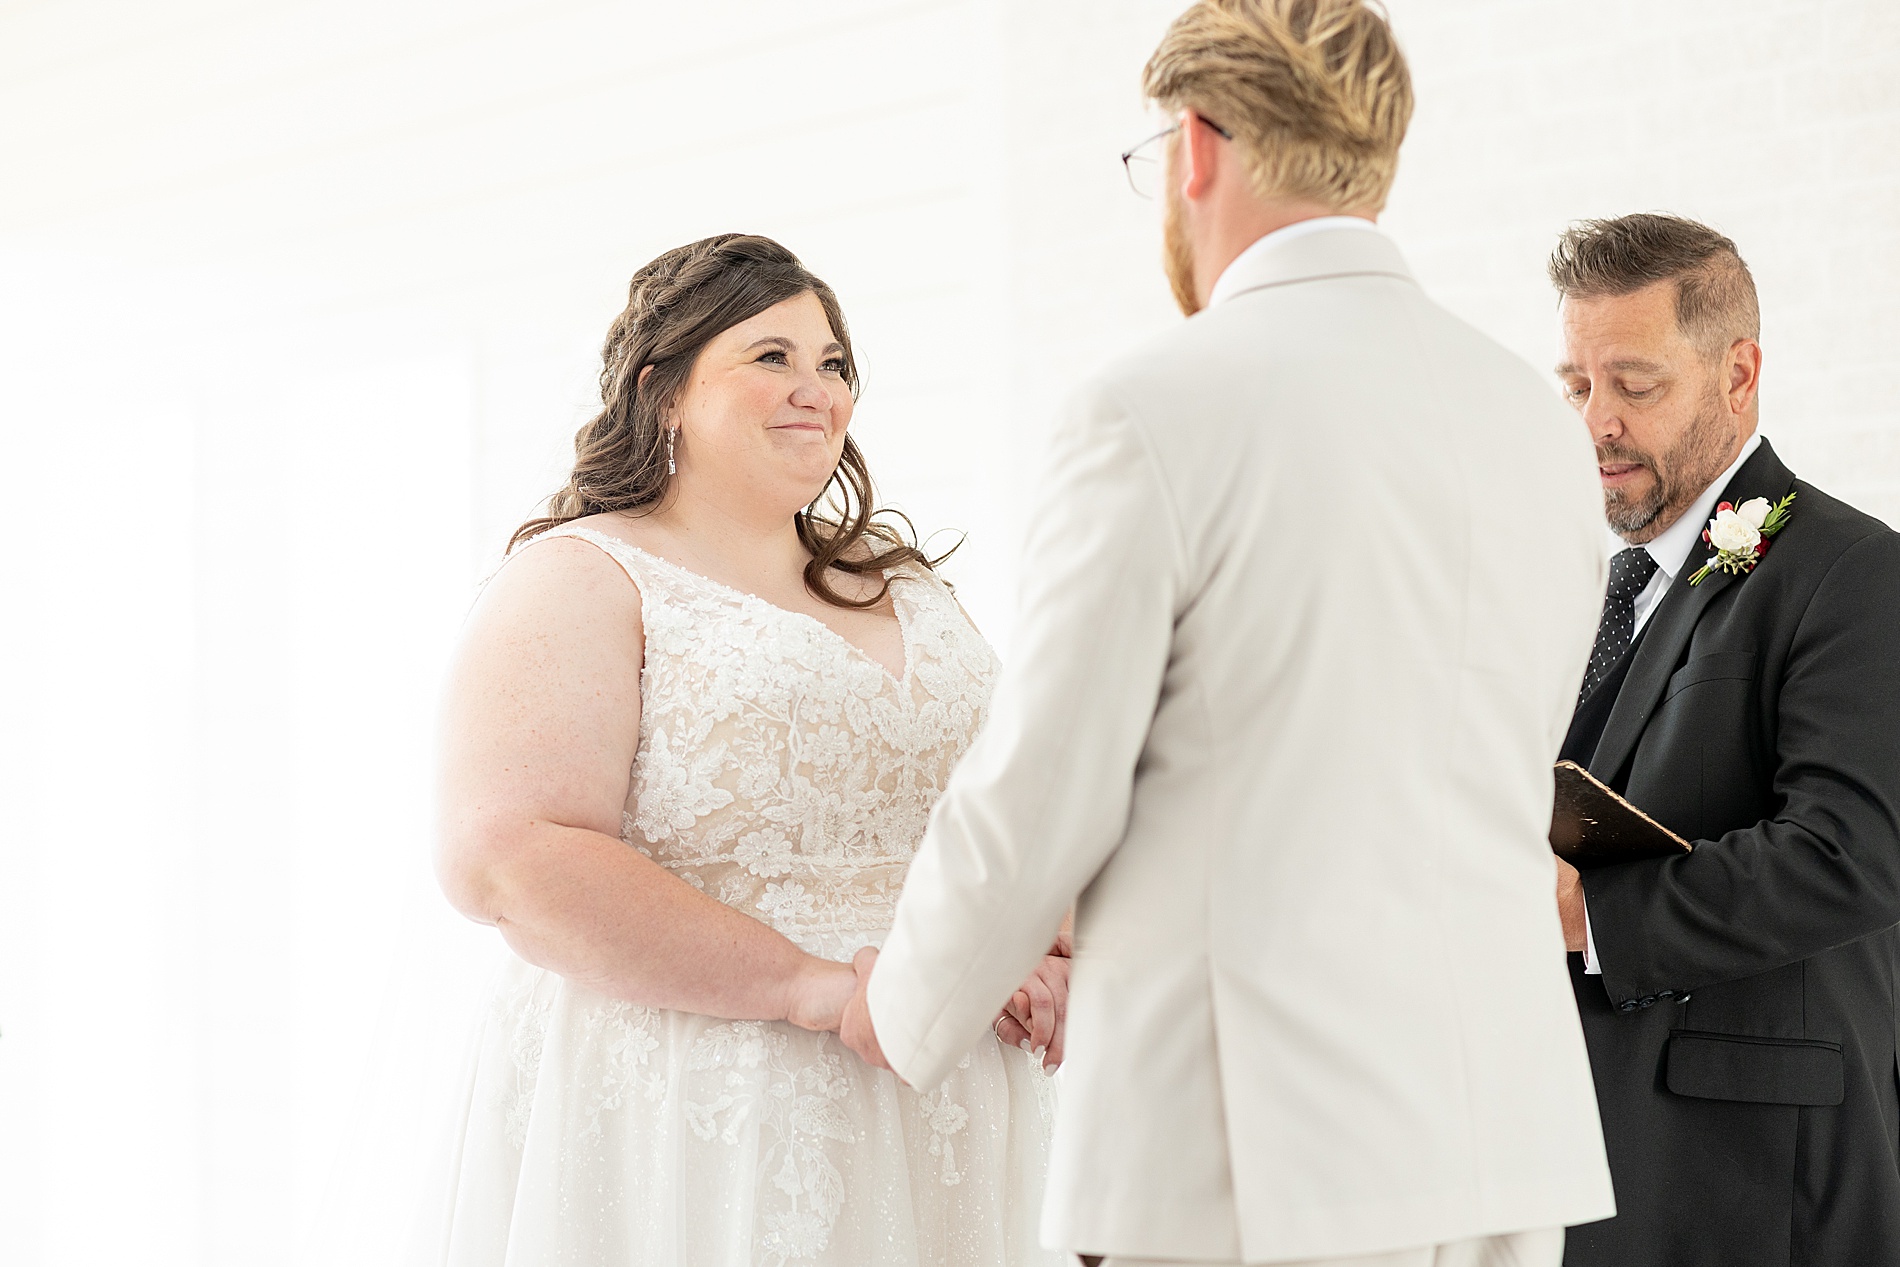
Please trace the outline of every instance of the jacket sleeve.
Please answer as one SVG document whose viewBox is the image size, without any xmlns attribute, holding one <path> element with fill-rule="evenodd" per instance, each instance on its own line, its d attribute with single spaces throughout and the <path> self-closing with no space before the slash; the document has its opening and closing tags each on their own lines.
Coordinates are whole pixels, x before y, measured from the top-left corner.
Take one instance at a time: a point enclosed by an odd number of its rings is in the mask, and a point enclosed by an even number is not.
<svg viewBox="0 0 1900 1267">
<path fill-rule="evenodd" d="M 1058 425 L 1032 511 L 1021 574 L 1016 635 L 986 723 L 935 808 L 867 992 L 871 1016 L 887 1061 L 913 1087 L 935 1086 L 984 1033 L 997 1011 L 1045 954 L 1068 908 L 1120 842 L 1128 817 L 1136 765 L 1145 745 L 1169 658 L 1184 558 L 1179 524 L 1146 435 L 1103 388 L 1079 394 Z"/>
<path fill-rule="evenodd" d="M 1775 790 L 1781 809 L 1773 818 L 1697 845 L 1689 855 L 1609 867 L 1586 873 L 1583 880 L 1604 981 L 1612 1001 L 1624 1010 L 1705 986 L 1767 972 L 1900 923 L 1900 615 L 1900 534 L 1880 533 L 1857 541 L 1839 556 L 1811 599 L 1792 641 L 1778 701 Z"/>
</svg>

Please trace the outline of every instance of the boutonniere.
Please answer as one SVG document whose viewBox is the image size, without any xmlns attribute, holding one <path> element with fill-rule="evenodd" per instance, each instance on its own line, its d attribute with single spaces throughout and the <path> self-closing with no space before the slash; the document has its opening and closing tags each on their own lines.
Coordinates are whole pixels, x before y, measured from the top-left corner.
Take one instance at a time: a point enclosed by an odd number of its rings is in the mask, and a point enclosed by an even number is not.
<svg viewBox="0 0 1900 1267">
<path fill-rule="evenodd" d="M 1701 537 L 1715 548 L 1716 554 L 1690 578 L 1691 586 L 1700 584 L 1714 569 L 1737 575 L 1749 573 L 1769 548 L 1770 541 L 1787 523 L 1795 494 L 1791 492 L 1772 507 L 1766 498 L 1754 498 L 1736 507 L 1725 501 L 1718 504 L 1716 515 Z"/>
</svg>

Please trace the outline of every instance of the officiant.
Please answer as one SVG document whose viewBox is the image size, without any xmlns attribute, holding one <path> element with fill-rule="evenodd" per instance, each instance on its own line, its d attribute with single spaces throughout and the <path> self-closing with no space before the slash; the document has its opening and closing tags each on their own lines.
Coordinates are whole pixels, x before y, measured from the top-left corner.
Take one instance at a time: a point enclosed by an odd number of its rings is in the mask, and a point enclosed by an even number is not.
<svg viewBox="0 0 1900 1267">
<path fill-rule="evenodd" d="M 1595 441 L 1608 523 L 1617 540 L 1597 639 L 1564 753 L 1694 845 L 1689 854 L 1576 871 L 1560 864 L 1559 896 L 1612 1166 L 1618 1217 L 1570 1230 L 1565 1262 L 1576 1267 L 1658 1267 L 1900 1263 L 1900 1067 L 1896 1063 L 1900 901 L 1900 534 L 1794 476 L 1757 429 L 1763 359 L 1755 285 L 1733 242 L 1701 224 L 1665 215 L 1635 215 L 1574 226 L 1557 247 L 1549 270 L 1561 298 L 1564 361 L 1556 371 Z"/>
</svg>

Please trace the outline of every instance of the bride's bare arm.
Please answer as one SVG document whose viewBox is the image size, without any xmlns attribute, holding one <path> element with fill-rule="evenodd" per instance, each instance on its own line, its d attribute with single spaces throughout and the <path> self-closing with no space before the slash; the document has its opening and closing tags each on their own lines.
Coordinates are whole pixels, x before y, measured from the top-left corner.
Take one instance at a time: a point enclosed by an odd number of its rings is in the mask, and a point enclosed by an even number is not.
<svg viewBox="0 0 1900 1267">
<path fill-rule="evenodd" d="M 491 582 L 470 618 L 448 685 L 442 724 L 437 872 L 448 899 L 469 918 L 496 926 L 521 958 L 619 999 L 733 1019 L 786 1019 L 811 1029 L 833 1029 L 855 983 L 851 967 L 811 957 L 774 930 L 681 881 L 618 838 L 638 736 L 643 645 L 639 592 L 612 559 L 586 542 L 557 538 L 530 547 Z"/>
</svg>

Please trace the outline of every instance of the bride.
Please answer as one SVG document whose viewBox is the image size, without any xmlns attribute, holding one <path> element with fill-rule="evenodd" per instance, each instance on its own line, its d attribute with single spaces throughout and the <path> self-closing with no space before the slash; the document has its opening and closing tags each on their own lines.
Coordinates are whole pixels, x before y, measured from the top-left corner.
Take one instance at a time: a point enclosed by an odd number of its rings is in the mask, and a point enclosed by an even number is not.
<svg viewBox="0 0 1900 1267">
<path fill-rule="evenodd" d="M 456 908 L 499 929 L 516 956 L 495 987 L 477 1050 L 442 1261 L 455 1267 L 568 1263 L 621 1267 L 1054 1263 L 1035 1238 L 1052 1104 L 1038 1053 L 1057 1063 L 1067 962 L 1053 953 L 942 1085 L 913 1089 L 858 1061 L 833 1034 L 854 987 L 853 951 L 881 943 L 930 808 L 984 716 L 996 661 L 920 550 L 874 519 L 868 470 L 847 434 L 858 376 L 835 295 L 774 241 L 727 234 L 669 251 L 640 270 L 605 344 L 601 412 L 578 433 L 575 468 L 545 517 L 525 524 L 471 616 L 446 701 L 438 874 Z M 813 509 L 832 490 L 835 516 Z"/>
</svg>

